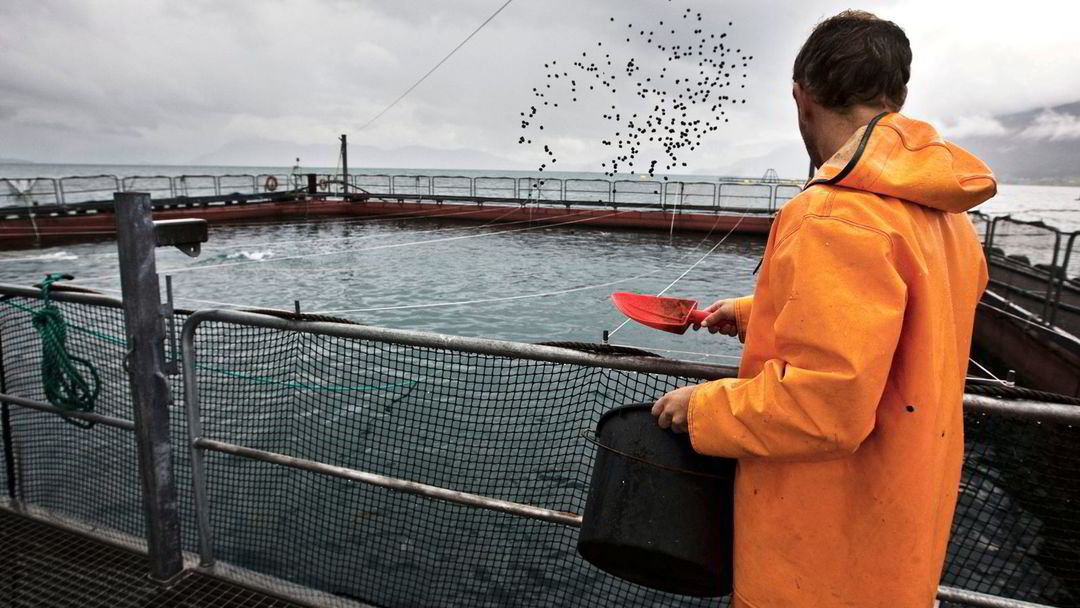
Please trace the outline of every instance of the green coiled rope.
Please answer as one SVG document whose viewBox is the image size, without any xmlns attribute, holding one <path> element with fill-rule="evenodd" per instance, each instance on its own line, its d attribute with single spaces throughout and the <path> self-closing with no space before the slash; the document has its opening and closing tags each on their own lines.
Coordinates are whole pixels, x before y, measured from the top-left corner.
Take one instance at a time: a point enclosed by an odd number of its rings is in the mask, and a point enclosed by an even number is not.
<svg viewBox="0 0 1080 608">
<path fill-rule="evenodd" d="M 53 406 L 65 411 L 93 412 L 100 389 L 100 377 L 94 365 L 85 359 L 73 355 L 66 349 L 67 326 L 61 312 L 50 299 L 50 290 L 53 284 L 60 280 L 74 278 L 69 275 L 57 273 L 48 274 L 42 286 L 43 306 L 32 313 L 32 324 L 41 339 L 42 347 L 41 367 L 43 388 L 47 399 Z M 91 428 L 94 422 L 64 416 L 64 420 L 81 428 Z M 89 380 L 79 368 L 84 368 L 89 375 Z"/>
</svg>

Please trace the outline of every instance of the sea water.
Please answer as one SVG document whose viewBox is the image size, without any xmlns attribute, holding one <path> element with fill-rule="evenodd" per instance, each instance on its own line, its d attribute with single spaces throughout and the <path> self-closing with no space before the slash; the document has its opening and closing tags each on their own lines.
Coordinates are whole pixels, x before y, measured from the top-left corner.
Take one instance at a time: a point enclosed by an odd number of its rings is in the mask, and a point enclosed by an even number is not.
<svg viewBox="0 0 1080 608">
<path fill-rule="evenodd" d="M 421 219 L 375 220 L 353 218 L 336 220 L 260 222 L 214 226 L 198 260 L 172 250 L 158 250 L 158 272 L 173 275 L 178 305 L 189 307 L 260 307 L 292 310 L 296 299 L 304 311 L 324 313 L 369 324 L 511 340 L 599 342 L 604 330 L 614 331 L 611 342 L 651 348 L 668 356 L 734 364 L 740 349 L 735 340 L 701 333 L 675 336 L 628 323 L 609 305 L 611 292 L 659 293 L 698 300 L 702 307 L 718 299 L 752 293 L 755 269 L 763 251 L 762 239 L 725 233 L 675 235 L 588 228 L 583 226 L 485 225 Z M 115 294 L 119 288 L 115 243 L 108 241 L 0 252 L 0 282 L 28 284 L 50 272 L 74 274 L 81 285 Z M 979 208 L 986 213 L 1046 222 L 1065 231 L 1080 230 L 1080 187 L 1004 185 L 1000 186 L 998 196 Z M 0 177 L 90 175 L 164 175 L 288 173 L 284 167 L 235 167 L 0 164 Z M 355 173 L 521 177 L 532 175 L 523 172 L 354 169 Z M 549 177 L 602 178 L 600 174 L 549 174 Z M 715 179 L 700 175 L 671 177 L 699 181 Z M 673 287 L 670 283 L 696 263 L 693 269 Z M 332 171 L 327 168 L 303 168 L 307 171 Z"/>
</svg>

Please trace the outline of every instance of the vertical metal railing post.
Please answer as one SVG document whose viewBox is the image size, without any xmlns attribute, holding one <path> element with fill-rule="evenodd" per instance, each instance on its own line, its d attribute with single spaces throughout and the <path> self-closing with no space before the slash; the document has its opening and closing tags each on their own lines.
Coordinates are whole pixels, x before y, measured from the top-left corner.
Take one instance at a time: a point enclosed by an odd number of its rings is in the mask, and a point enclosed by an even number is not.
<svg viewBox="0 0 1080 608">
<path fill-rule="evenodd" d="M 62 195 L 58 179 L 51 179 L 53 185 L 54 195 L 56 200 L 56 204 L 60 206 L 64 206 L 62 199 Z"/>
<path fill-rule="evenodd" d="M 1003 216 L 999 216 L 992 219 L 988 224 L 985 248 L 985 254 L 988 264 L 991 258 L 994 238 L 996 232 L 996 228 L 999 222 L 1010 218 L 1010 216 L 1007 215 Z"/>
<path fill-rule="evenodd" d="M 1070 236 L 1067 242 L 1063 260 L 1056 278 L 1056 291 L 1054 295 L 1053 302 L 1049 314 L 1048 324 L 1053 327 L 1056 321 L 1056 314 L 1060 307 L 1061 298 L 1065 283 L 1068 279 L 1069 266 L 1071 262 L 1073 250 L 1077 240 L 1080 235 L 1080 231 L 1075 231 Z"/>
<path fill-rule="evenodd" d="M 125 360 L 132 396 L 139 468 L 147 528 L 150 576 L 154 580 L 164 582 L 173 578 L 183 570 L 177 500 L 170 441 L 168 407 L 172 397 L 164 370 L 164 323 L 159 283 L 155 263 L 156 234 L 151 215 L 151 198 L 147 193 L 119 193 L 114 196 L 115 217 L 124 315 L 128 350 Z"/>
<path fill-rule="evenodd" d="M 20 505 L 20 493 L 15 461 L 14 437 L 10 419 L 9 404 L 0 400 L 0 432 L 2 436 L 7 493 L 9 499 L 17 509 Z M 0 394 L 7 394 L 5 369 L 4 364 L 4 354 L 2 334 L 0 334 Z"/>
<path fill-rule="evenodd" d="M 195 325 L 190 319 L 183 325 L 181 343 L 185 403 L 190 439 L 193 496 L 195 505 L 195 514 L 201 567 L 211 567 L 215 562 L 211 529 L 205 469 L 204 450 L 197 445 L 195 441 L 203 436 L 198 386 L 198 378 L 195 362 L 196 353 L 194 339 Z"/>
<path fill-rule="evenodd" d="M 1042 320 L 1047 327 L 1053 325 L 1050 319 L 1054 289 L 1058 272 L 1058 268 L 1057 264 L 1061 242 L 1061 232 L 1055 229 L 1052 229 L 1054 233 L 1054 246 L 1052 259 L 1048 271 L 1049 275 L 1042 314 Z"/>
</svg>

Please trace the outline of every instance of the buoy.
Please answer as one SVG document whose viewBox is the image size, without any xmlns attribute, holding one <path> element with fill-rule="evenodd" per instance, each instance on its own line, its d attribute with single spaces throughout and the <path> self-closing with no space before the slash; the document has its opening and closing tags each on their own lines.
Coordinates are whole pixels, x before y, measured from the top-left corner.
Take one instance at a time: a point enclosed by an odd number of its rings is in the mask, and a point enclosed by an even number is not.
<svg viewBox="0 0 1080 608">
<path fill-rule="evenodd" d="M 279 185 L 278 179 L 274 176 L 268 176 L 264 183 L 264 187 L 266 191 L 271 192 L 276 191 Z"/>
</svg>

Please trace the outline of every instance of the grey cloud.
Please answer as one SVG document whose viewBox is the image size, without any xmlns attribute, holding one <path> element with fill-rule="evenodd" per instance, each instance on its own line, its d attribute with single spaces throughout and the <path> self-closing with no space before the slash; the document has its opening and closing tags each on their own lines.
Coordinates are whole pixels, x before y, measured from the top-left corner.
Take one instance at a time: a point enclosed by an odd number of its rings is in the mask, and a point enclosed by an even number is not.
<svg viewBox="0 0 1080 608">
<path fill-rule="evenodd" d="M 1048 108 L 1036 117 L 1032 124 L 1019 133 L 1021 137 L 1031 139 L 1055 141 L 1080 139 L 1080 116 L 1067 113 L 1060 113 Z"/>
<path fill-rule="evenodd" d="M 268 2 L 121 0 L 105 3 L 70 0 L 6 0 L 0 7 L 0 99 L 16 113 L 0 111 L 0 137 L 7 155 L 61 161 L 181 162 L 262 138 L 294 143 L 297 148 L 323 145 L 344 131 L 359 145 L 408 150 L 409 146 L 474 150 L 478 159 L 505 159 L 504 166 L 538 166 L 542 156 L 517 145 L 519 112 L 532 105 L 531 88 L 543 80 L 545 61 L 569 61 L 599 43 L 645 60 L 646 52 L 637 36 L 628 45 L 622 32 L 628 22 L 640 27 L 679 15 L 686 6 L 702 11 L 707 29 L 718 29 L 733 20 L 731 39 L 753 57 L 746 92 L 750 101 L 690 159 L 690 171 L 715 172 L 749 159 L 789 159 L 792 154 L 769 155 L 798 143 L 790 95 L 790 68 L 796 49 L 818 19 L 848 7 L 846 0 L 710 2 L 679 0 L 515 2 L 400 105 L 365 132 L 357 130 L 497 8 L 501 0 L 380 1 L 376 0 L 279 0 Z M 567 168 L 598 170 L 605 153 L 597 138 L 598 116 L 583 103 L 561 113 L 545 134 L 568 151 L 558 161 Z M 945 117 L 973 113 L 917 91 L 927 67 L 913 79 L 913 110 Z M 886 16 L 897 7 L 926 6 L 923 0 L 873 0 L 862 5 Z M 956 34 L 996 46 L 999 35 L 972 29 Z M 78 142 L 52 132 L 62 123 L 81 130 Z M 800 175 L 806 170 L 793 160 L 783 160 L 782 173 Z M 900 23 L 917 35 L 921 22 Z"/>
</svg>

